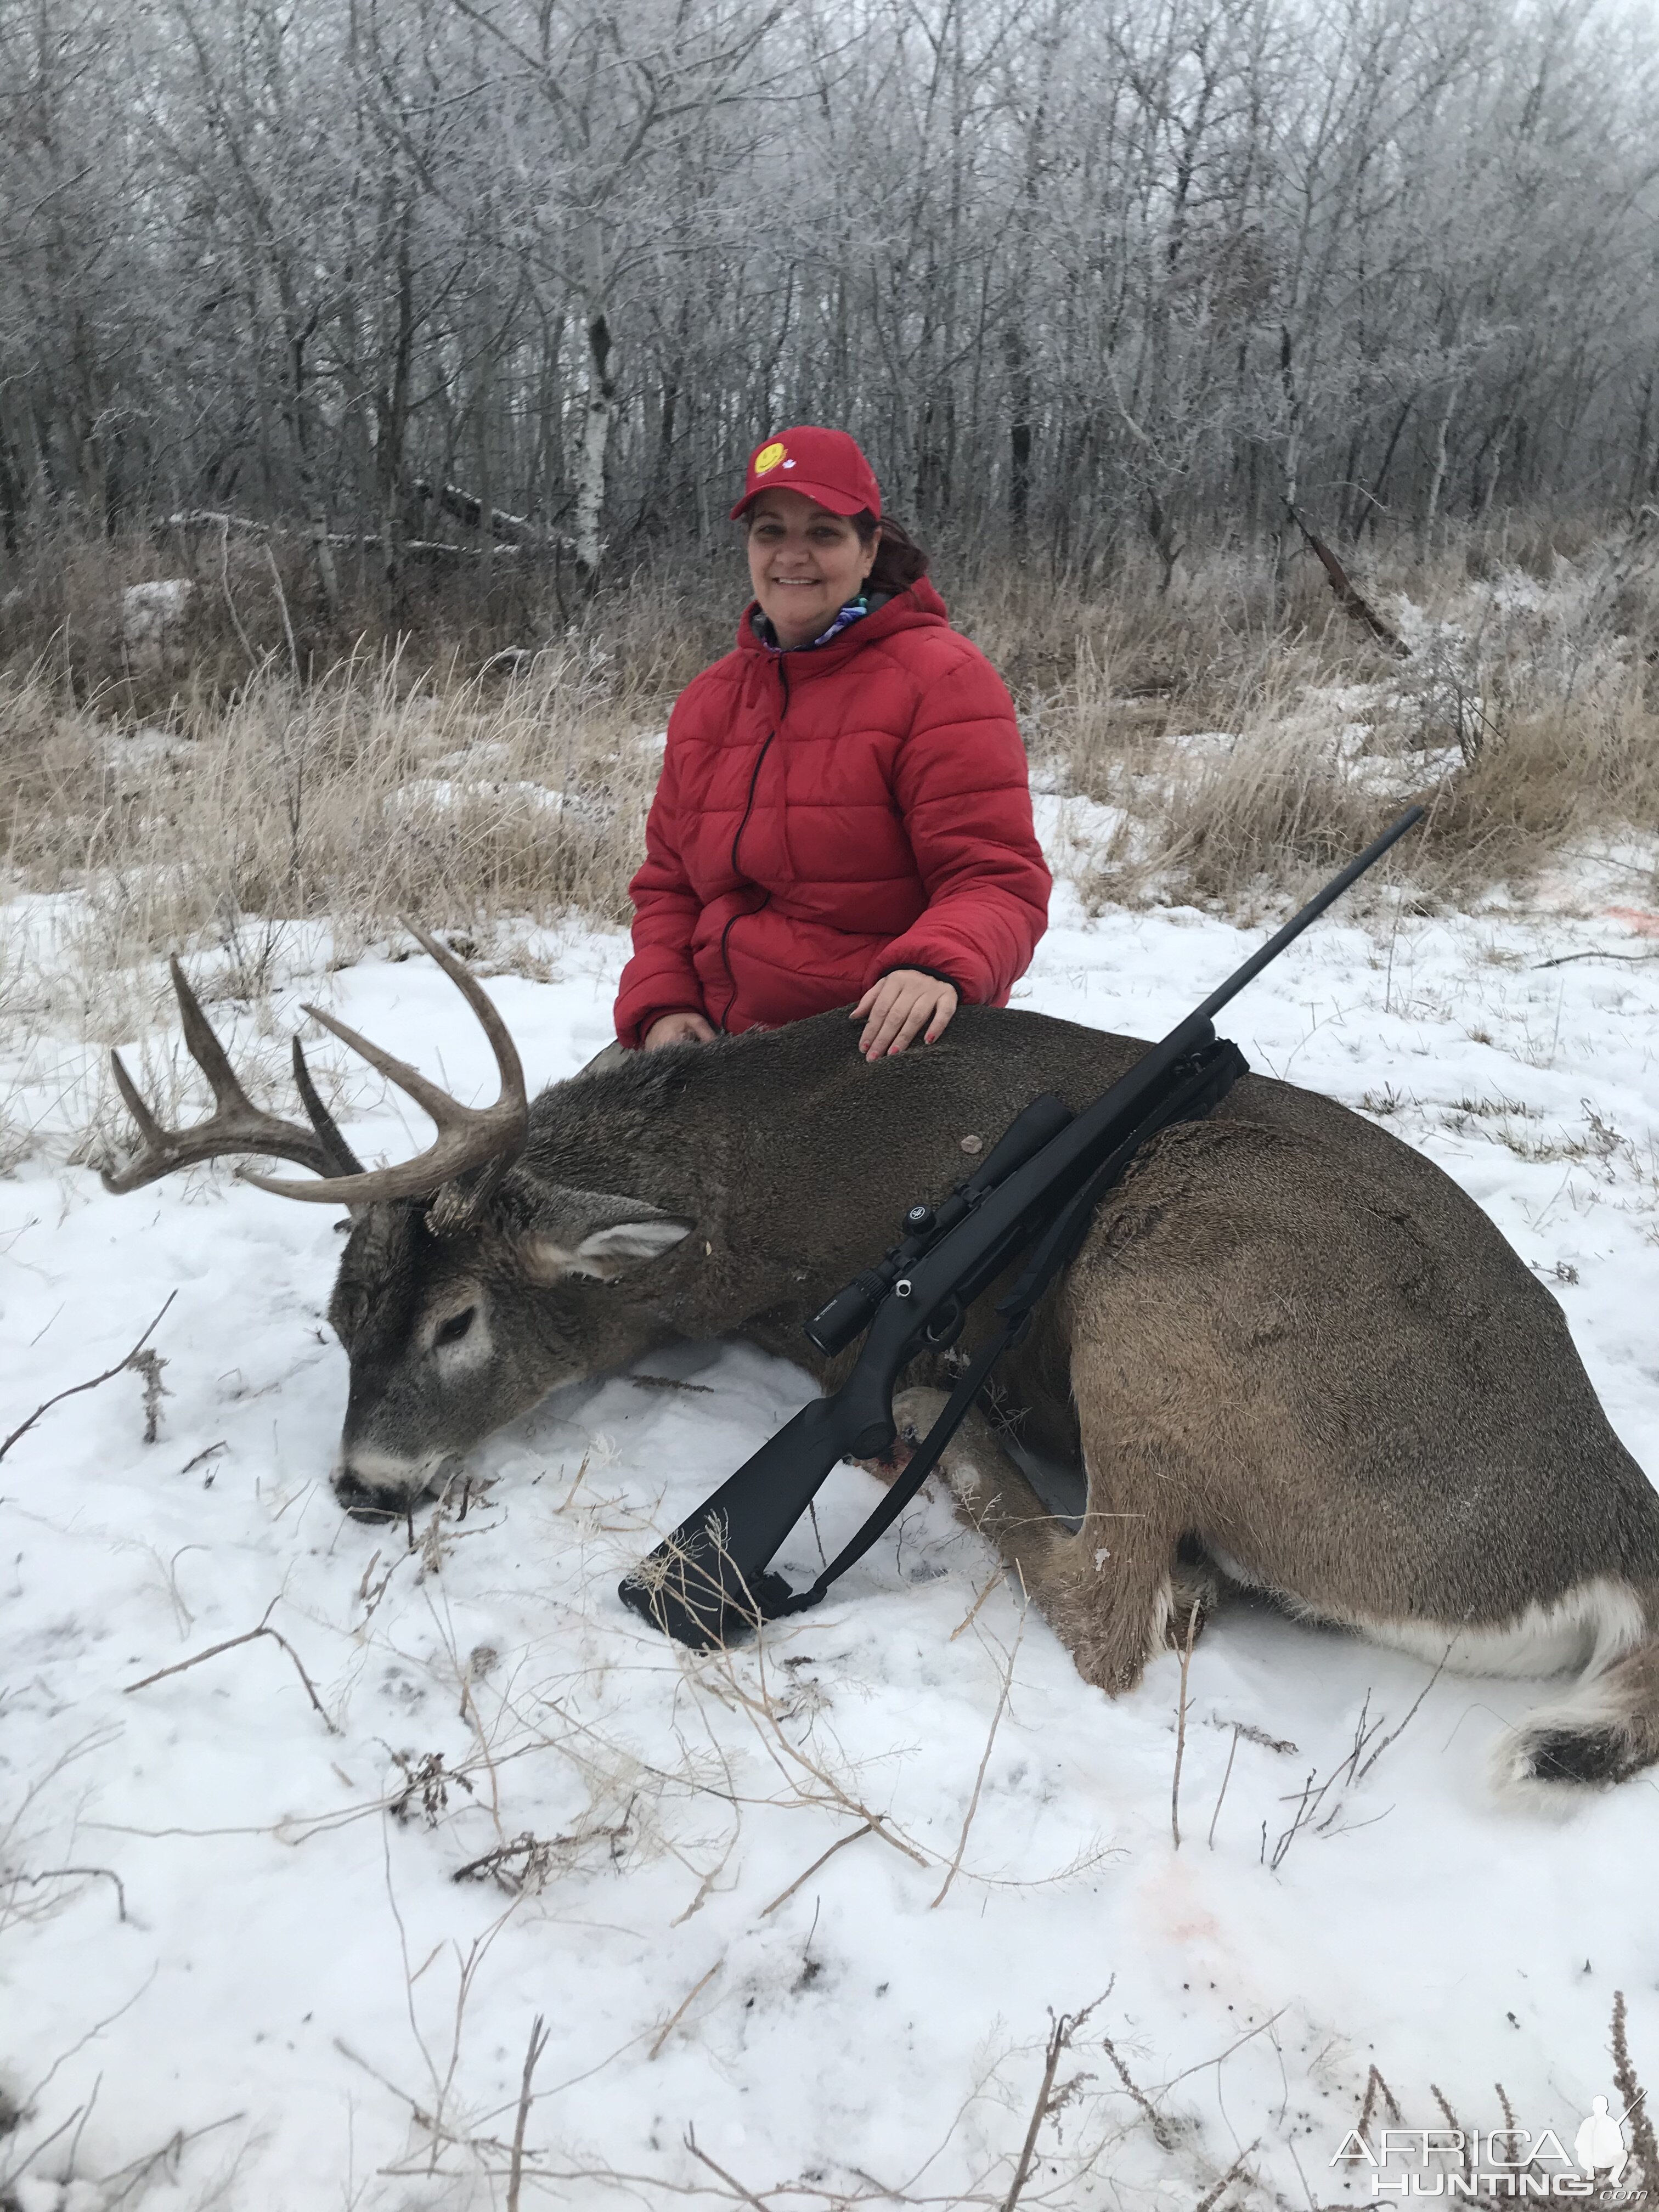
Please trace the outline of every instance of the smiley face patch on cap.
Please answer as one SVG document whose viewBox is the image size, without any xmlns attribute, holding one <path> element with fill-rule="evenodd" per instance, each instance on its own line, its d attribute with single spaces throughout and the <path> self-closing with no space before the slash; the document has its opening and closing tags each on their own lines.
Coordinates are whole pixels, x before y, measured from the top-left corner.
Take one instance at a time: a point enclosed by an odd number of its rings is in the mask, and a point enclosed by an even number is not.
<svg viewBox="0 0 1659 2212">
<path fill-rule="evenodd" d="M 848 433 L 821 426 L 799 425 L 770 434 L 754 449 L 747 467 L 744 494 L 731 510 L 733 520 L 741 517 L 776 477 L 789 478 L 787 489 L 818 504 L 832 514 L 848 516 L 867 513 L 872 520 L 880 519 L 880 488 L 866 457 Z"/>
</svg>

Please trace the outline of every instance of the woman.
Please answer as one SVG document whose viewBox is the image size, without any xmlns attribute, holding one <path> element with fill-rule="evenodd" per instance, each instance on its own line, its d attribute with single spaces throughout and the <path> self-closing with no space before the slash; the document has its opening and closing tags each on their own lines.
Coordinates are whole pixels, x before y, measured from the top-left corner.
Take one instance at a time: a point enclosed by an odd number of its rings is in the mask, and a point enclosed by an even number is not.
<svg viewBox="0 0 1659 2212">
<path fill-rule="evenodd" d="M 1045 928 L 1050 879 L 1033 830 L 1026 763 L 1008 692 L 977 649 L 950 628 L 944 605 L 925 578 L 926 557 L 894 524 L 882 525 L 880 490 L 863 453 L 847 433 L 804 426 L 768 439 L 754 451 L 734 518 L 745 518 L 753 601 L 740 623 L 737 648 L 691 682 L 672 709 L 662 775 L 647 825 L 647 859 L 629 886 L 636 918 L 614 1015 L 620 1044 L 647 1048 L 781 1024 L 849 1004 L 868 1060 L 940 1036 L 962 1000 L 1004 1005 Z"/>
</svg>

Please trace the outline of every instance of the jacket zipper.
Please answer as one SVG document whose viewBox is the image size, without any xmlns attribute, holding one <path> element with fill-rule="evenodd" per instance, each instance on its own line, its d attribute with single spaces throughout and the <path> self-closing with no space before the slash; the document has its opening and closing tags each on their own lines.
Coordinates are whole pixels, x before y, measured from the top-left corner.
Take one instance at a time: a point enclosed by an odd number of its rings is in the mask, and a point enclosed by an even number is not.
<svg viewBox="0 0 1659 2212">
<path fill-rule="evenodd" d="M 739 873 L 738 848 L 752 810 L 760 770 L 778 731 L 775 726 L 768 734 L 755 761 L 744 809 L 732 841 L 731 864 L 734 875 Z M 731 990 L 717 1024 L 722 1032 L 726 1034 L 726 1021 L 737 998 L 737 986 L 727 953 L 728 939 L 737 920 L 758 914 L 769 901 L 770 892 L 766 892 L 757 907 L 731 915 L 720 939 L 720 955 L 726 972 Z M 783 696 L 778 720 L 779 727 L 787 710 L 789 688 L 786 664 L 781 657 L 777 668 Z"/>
</svg>

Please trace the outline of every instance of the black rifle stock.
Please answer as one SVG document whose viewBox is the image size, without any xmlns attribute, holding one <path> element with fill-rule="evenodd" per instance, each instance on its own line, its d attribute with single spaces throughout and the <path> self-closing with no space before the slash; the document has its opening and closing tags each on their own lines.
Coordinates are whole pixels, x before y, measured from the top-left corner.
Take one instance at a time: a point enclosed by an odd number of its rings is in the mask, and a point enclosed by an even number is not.
<svg viewBox="0 0 1659 2212">
<path fill-rule="evenodd" d="M 1398 819 L 1102 1097 L 1073 1116 L 1049 1094 L 1018 1115 L 980 1170 L 936 1208 L 918 1205 L 906 1218 L 907 1237 L 808 1322 L 807 1333 L 823 1350 L 838 1350 L 867 1323 L 866 1339 L 853 1370 L 837 1391 L 802 1408 L 622 1582 L 618 1594 L 631 1608 L 684 1644 L 709 1649 L 744 1628 L 814 1603 L 896 1517 L 920 1486 L 1000 1352 L 1017 1340 L 1047 1285 L 1076 1253 L 1100 1196 L 1121 1176 L 1140 1146 L 1172 1121 L 1206 1114 L 1246 1068 L 1237 1048 L 1214 1037 L 1213 1017 L 1422 817 L 1415 806 Z M 797 1594 L 768 1567 L 773 1556 L 839 1461 L 882 1455 L 896 1439 L 890 1401 L 899 1374 L 920 1353 L 945 1351 L 961 1332 L 969 1305 L 1020 1254 L 1036 1246 L 1024 1271 L 997 1307 L 1004 1328 L 975 1358 L 905 1474 L 858 1534 L 809 1589 Z"/>
</svg>

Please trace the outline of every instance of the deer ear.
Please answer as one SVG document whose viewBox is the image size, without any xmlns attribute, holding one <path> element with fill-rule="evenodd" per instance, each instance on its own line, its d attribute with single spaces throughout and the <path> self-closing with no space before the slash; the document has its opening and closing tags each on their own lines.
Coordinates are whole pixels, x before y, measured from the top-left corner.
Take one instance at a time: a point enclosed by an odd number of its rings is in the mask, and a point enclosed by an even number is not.
<svg viewBox="0 0 1659 2212">
<path fill-rule="evenodd" d="M 632 1263 L 653 1261 L 681 1243 L 695 1224 L 688 1218 L 665 1214 L 641 1201 L 608 1194 L 563 1192 L 544 1216 L 514 1239 L 515 1255 L 531 1279 L 546 1285 L 573 1275 L 611 1281 Z"/>
<path fill-rule="evenodd" d="M 577 1248 L 576 1258 L 592 1263 L 654 1259 L 681 1242 L 689 1233 L 693 1224 L 685 1219 L 664 1216 L 622 1222 L 589 1234 Z"/>
</svg>

